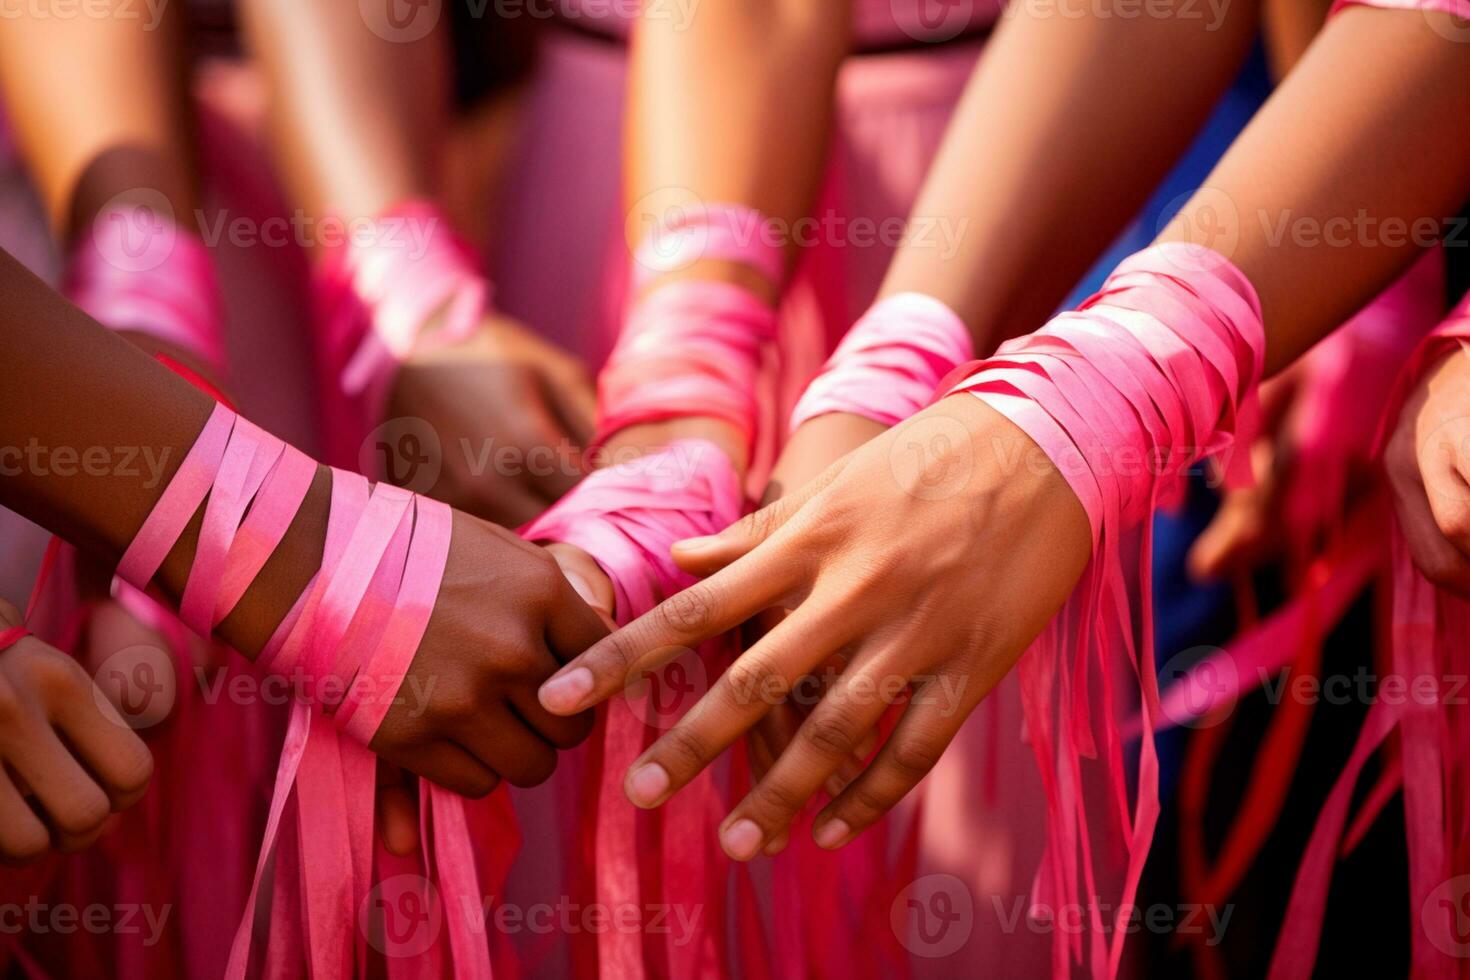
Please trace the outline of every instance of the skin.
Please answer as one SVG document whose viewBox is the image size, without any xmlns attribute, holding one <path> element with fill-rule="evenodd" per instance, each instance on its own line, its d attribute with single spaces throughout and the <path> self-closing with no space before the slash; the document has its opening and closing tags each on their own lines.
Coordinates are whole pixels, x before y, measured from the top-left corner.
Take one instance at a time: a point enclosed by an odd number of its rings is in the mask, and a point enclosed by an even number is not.
<svg viewBox="0 0 1470 980">
<path fill-rule="evenodd" d="M 44 446 L 53 465 L 18 465 L 0 481 L 0 504 L 47 528 L 108 568 L 114 567 L 202 428 L 214 404 L 205 394 L 66 303 L 13 259 L 0 256 L 0 293 L 8 298 L 0 317 L 0 358 L 26 369 L 14 371 L 0 395 L 0 447 Z M 529 784 L 548 777 L 556 762 L 553 748 L 573 744 L 589 731 L 591 717 L 557 718 L 537 707 L 535 686 L 561 662 L 606 633 L 601 621 L 574 593 L 547 554 L 504 529 L 456 511 L 447 568 L 435 609 L 404 683 L 404 690 L 426 692 L 427 704 L 406 696 L 391 708 L 370 746 L 387 760 L 466 795 L 484 795 L 500 780 Z M 329 501 L 330 471 L 323 466 L 283 541 L 235 610 L 215 634 L 250 658 L 255 656 L 320 565 Z M 165 460 L 157 479 L 140 465 L 91 466 L 58 476 L 64 448 L 82 454 L 95 447 L 138 449 L 136 457 Z M 177 603 L 185 583 L 202 515 L 202 507 L 154 580 L 166 602 Z"/>
<path fill-rule="evenodd" d="M 788 228 L 813 208 L 828 155 L 836 74 L 849 45 L 850 0 L 706 0 L 686 26 L 670 18 L 650 17 L 639 24 L 632 41 L 625 146 L 628 247 L 635 248 L 645 233 L 668 219 L 667 209 L 705 202 L 737 202 L 757 210 L 778 228 Z M 625 428 L 607 440 L 608 459 L 626 459 L 628 453 L 655 450 L 681 438 L 704 438 L 722 449 L 743 474 L 751 451 L 739 429 L 720 419 L 692 416 Z M 743 264 L 701 258 L 684 268 L 653 279 L 647 289 L 686 277 L 738 283 L 773 304 L 780 288 Z M 589 555 L 575 547 L 557 544 L 550 546 L 569 578 L 589 601 L 611 616 L 614 599 L 610 582 Z"/>
<path fill-rule="evenodd" d="M 1463 598 L 1470 598 L 1470 471 L 1470 456 L 1466 452 L 1470 428 L 1465 409 L 1470 405 L 1470 358 L 1460 349 L 1447 354 L 1426 371 L 1405 402 L 1383 454 L 1400 528 L 1416 566 L 1433 584 Z"/>
<path fill-rule="evenodd" d="M 110 814 L 129 808 L 141 798 L 151 778 L 153 757 L 75 659 L 31 636 L 0 652 L 0 864 L 26 864 L 39 859 L 52 848 L 71 853 L 90 845 L 101 833 Z M 15 607 L 0 600 L 0 629 L 21 625 L 23 617 Z"/>
<path fill-rule="evenodd" d="M 779 689 L 840 652 L 849 664 L 770 771 L 728 815 L 719 830 L 726 853 L 747 860 L 783 839 L 794 816 L 849 756 L 897 694 L 960 690 L 958 698 L 911 698 L 872 761 L 815 818 L 812 835 L 822 847 L 839 847 L 878 819 L 925 776 L 973 706 L 1014 663 L 1073 588 L 1089 552 L 1088 523 L 1074 495 L 1053 467 L 1013 464 L 1035 459 L 1036 445 L 972 396 L 947 398 L 834 463 L 817 480 L 714 537 L 684 542 L 674 550 L 681 567 L 709 578 L 590 648 L 542 688 L 541 699 L 552 711 L 581 711 L 661 665 L 672 648 L 692 646 L 777 605 L 793 611 L 744 655 L 691 711 L 631 766 L 626 788 L 636 805 L 657 806 L 748 730 L 767 711 L 764 683 Z M 1470 112 L 1470 47 L 1448 40 L 1449 23 L 1417 12 L 1351 8 L 1334 19 L 1160 239 L 1196 242 L 1224 252 L 1257 288 L 1264 312 L 1267 374 L 1284 367 L 1402 273 L 1417 252 L 1413 243 L 1363 235 L 1349 248 L 1324 247 L 1291 234 L 1277 239 L 1257 216 L 1304 218 L 1320 227 L 1365 211 L 1379 222 L 1455 214 L 1470 189 L 1470 132 L 1448 132 L 1441 122 Z M 1219 234 L 1222 200 L 1237 216 Z"/>
<path fill-rule="evenodd" d="M 439 198 L 445 162 L 437 157 L 449 129 L 448 50 L 442 24 L 417 41 L 387 41 L 373 32 L 356 7 L 348 4 L 275 0 L 251 0 L 240 5 L 246 33 L 271 87 L 271 131 L 282 175 L 294 202 L 309 216 L 371 216 L 408 198 Z M 447 447 L 467 442 L 472 452 L 445 452 L 443 476 L 433 495 L 478 516 L 514 526 L 533 518 L 574 485 L 581 474 L 580 446 L 590 437 L 595 406 L 591 383 L 580 362 L 510 317 L 491 312 L 471 336 L 449 347 L 412 354 L 399 370 L 390 399 L 391 414 L 426 419 Z M 514 447 L 528 460 L 550 449 L 566 464 L 479 469 L 476 452 L 492 438 L 496 447 Z"/>
</svg>

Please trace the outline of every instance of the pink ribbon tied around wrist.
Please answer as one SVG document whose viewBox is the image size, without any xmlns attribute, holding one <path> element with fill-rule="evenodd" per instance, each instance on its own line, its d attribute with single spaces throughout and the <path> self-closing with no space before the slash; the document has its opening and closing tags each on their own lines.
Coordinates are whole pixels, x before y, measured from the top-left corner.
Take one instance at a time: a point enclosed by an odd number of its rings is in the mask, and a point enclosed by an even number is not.
<svg viewBox="0 0 1470 980">
<path fill-rule="evenodd" d="M 686 268 L 703 258 L 743 264 L 754 270 L 776 287 L 782 283 L 785 261 L 783 247 L 769 233 L 770 221 L 758 211 L 740 204 L 710 203 L 687 209 L 673 209 L 667 220 L 654 227 L 634 251 L 631 281 L 635 292 L 639 292 L 660 275 Z"/>
<path fill-rule="evenodd" d="M 599 416 L 595 444 L 603 444 L 612 434 L 631 425 L 700 415 L 719 418 L 737 427 L 750 440 L 754 440 L 758 414 L 756 390 L 763 349 L 775 338 L 776 312 L 746 289 L 729 283 L 700 280 L 683 280 L 666 283 L 645 296 L 629 313 L 617 344 L 598 378 Z"/>
<path fill-rule="evenodd" d="M 250 959 L 255 906 L 291 798 L 297 801 L 293 845 L 275 867 L 271 958 L 327 977 L 365 971 L 363 948 L 355 927 L 372 881 L 373 815 L 376 757 L 365 747 L 394 703 L 432 614 L 446 564 L 452 531 L 452 513 L 446 505 L 349 473 L 332 469 L 330 506 L 321 566 L 263 649 L 257 664 L 291 680 L 296 693 L 246 916 L 235 938 L 227 976 L 245 977 Z M 319 471 L 316 462 L 218 404 L 121 560 L 117 575 L 144 589 L 199 509 L 205 507 L 198 543 L 180 603 L 181 619 L 204 636 L 230 614 L 285 537 Z M 461 832 L 463 811 L 453 794 L 424 786 L 424 812 L 437 814 L 433 873 L 446 902 L 478 895 L 468 836 Z M 457 915 L 449 923 L 449 942 L 463 975 L 488 976 L 488 952 Z M 289 923 L 299 904 L 302 921 Z"/>
<path fill-rule="evenodd" d="M 921 293 L 905 292 L 878 301 L 855 323 L 836 348 L 821 372 L 809 383 L 793 411 L 790 426 L 792 430 L 811 418 L 828 413 L 846 413 L 858 415 L 891 427 L 929 404 L 940 381 L 959 365 L 974 358 L 974 343 L 963 321 L 943 302 Z"/>
<path fill-rule="evenodd" d="M 1036 756 L 1048 805 L 1048 841 L 1033 887 L 1033 905 L 1086 909 L 1084 928 L 1053 938 L 1053 974 L 1066 977 L 1083 958 L 1094 977 L 1115 977 L 1121 961 L 1127 923 L 1120 919 L 1133 904 L 1158 815 L 1158 762 L 1152 733 L 1159 718 L 1149 590 L 1150 519 L 1162 493 L 1186 466 L 1228 445 L 1241 408 L 1249 404 L 1263 368 L 1264 334 L 1258 297 L 1245 276 L 1222 256 L 1193 246 L 1163 243 L 1128 258 L 1077 311 L 1059 315 L 1038 332 L 1003 344 L 994 357 L 954 372 L 952 391 L 970 391 L 1022 429 L 1061 472 L 1087 512 L 1092 534 L 1092 557 L 1072 596 L 1018 663 L 1027 735 Z M 1120 676 L 1131 676 L 1143 705 L 1138 757 L 1125 764 L 1122 731 L 1134 709 L 1115 689 Z M 1122 853 L 1126 869 L 1120 898 L 1099 900 L 1096 856 L 1107 847 Z M 1102 765 L 1107 801 L 1102 825 L 1086 811 L 1084 759 Z M 1137 792 L 1130 795 L 1125 779 L 1137 772 Z"/>
<path fill-rule="evenodd" d="M 209 252 L 201 239 L 144 203 L 111 205 L 98 214 L 85 235 L 72 248 L 62 286 L 63 293 L 89 316 L 112 329 L 136 331 L 194 354 L 216 373 L 223 374 L 226 360 L 222 330 L 224 313 L 222 297 Z"/>
<path fill-rule="evenodd" d="M 454 231 L 448 216 L 436 205 L 425 200 L 407 200 L 370 219 L 345 221 L 345 243 L 328 253 L 318 270 L 315 283 L 321 311 L 319 315 L 330 364 L 339 365 L 341 390 L 352 396 L 365 396 L 375 408 L 381 406 L 398 365 L 417 351 L 448 345 L 470 336 L 490 309 L 492 291 L 472 247 Z M 442 312 L 437 328 L 431 334 L 424 329 Z"/>
</svg>

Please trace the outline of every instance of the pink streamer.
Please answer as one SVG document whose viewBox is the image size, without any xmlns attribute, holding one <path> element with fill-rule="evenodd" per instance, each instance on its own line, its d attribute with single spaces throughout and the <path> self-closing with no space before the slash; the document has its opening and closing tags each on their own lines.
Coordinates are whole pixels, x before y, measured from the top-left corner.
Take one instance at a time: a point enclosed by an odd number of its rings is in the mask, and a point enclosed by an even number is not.
<svg viewBox="0 0 1470 980">
<path fill-rule="evenodd" d="M 1454 886 L 1469 871 L 1470 769 L 1466 759 L 1470 740 L 1470 713 L 1449 697 L 1459 678 L 1470 676 L 1470 603 L 1436 588 L 1416 569 L 1396 521 L 1393 536 L 1394 595 L 1391 681 L 1401 684 L 1408 696 L 1375 700 L 1352 754 L 1321 811 L 1296 879 L 1270 970 L 1273 980 L 1311 977 L 1324 920 L 1333 867 L 1341 847 L 1355 785 L 1372 754 L 1396 733 L 1401 762 L 1411 919 L 1411 974 L 1416 977 L 1451 978 L 1464 975 L 1464 890 Z M 1470 296 L 1418 347 L 1396 385 L 1380 434 L 1380 444 L 1398 421 L 1404 402 L 1425 372 L 1447 354 L 1453 355 L 1470 340 L 1470 301 Z M 1381 805 L 1374 791 L 1364 808 Z"/>
<path fill-rule="evenodd" d="M 321 569 L 262 652 L 262 663 L 298 683 L 254 885 L 231 955 L 228 976 L 244 977 L 249 967 L 255 904 L 293 790 L 296 801 L 295 845 L 277 855 L 274 913 L 299 901 L 303 931 L 283 930 L 272 935 L 272 961 L 310 967 L 313 976 L 366 975 L 366 944 L 355 927 L 372 883 L 372 817 L 375 759 L 365 747 L 396 696 L 427 626 L 447 559 L 452 517 L 446 505 L 342 471 L 332 471 L 332 496 Z M 118 574 L 143 589 L 202 502 L 206 505 L 198 546 L 183 595 L 186 621 L 206 635 L 229 615 L 298 512 L 317 467 L 301 454 L 217 403 L 191 451 L 123 557 Z M 453 959 L 460 976 L 488 977 L 488 950 L 456 904 L 446 919 Z M 456 901 L 465 893 L 465 870 L 474 864 L 468 835 L 460 834 L 447 841 L 436 835 L 434 874 Z M 425 789 L 424 804 L 444 826 L 463 826 L 463 802 L 449 794 Z"/>
<path fill-rule="evenodd" d="M 920 293 L 906 292 L 879 300 L 847 333 L 818 375 L 812 379 L 793 411 L 791 429 L 818 415 L 841 412 L 858 415 L 887 426 L 895 425 L 929 404 L 940 381 L 957 366 L 975 357 L 972 337 L 961 319 L 941 301 Z"/>
<path fill-rule="evenodd" d="M 1159 720 L 1148 588 L 1149 520 L 1162 492 L 1184 467 L 1228 446 L 1239 408 L 1250 402 L 1262 368 L 1264 336 L 1258 300 L 1248 281 L 1223 256 L 1182 245 L 1164 243 L 1127 258 L 1078 312 L 1059 315 L 1037 333 L 1008 342 L 974 369 L 967 367 L 953 391 L 969 390 L 1026 431 L 1060 470 L 1088 513 L 1093 539 L 1092 558 L 1072 598 L 1018 664 L 1027 726 L 1048 800 L 1049 839 L 1036 884 L 1035 901 L 1088 909 L 1087 968 L 1094 976 L 1116 976 L 1123 950 L 1123 921 L 1104 921 L 1101 905 L 1125 915 L 1134 901 L 1158 814 L 1158 762 L 1152 733 Z M 1100 899 L 1094 839 L 1099 833 L 1083 807 L 1081 759 L 1100 757 L 1110 787 L 1118 840 L 1097 857 L 1119 852 L 1127 861 L 1120 899 Z M 1123 705 L 1116 702 L 1110 678 L 1118 657 L 1125 658 L 1139 685 L 1144 710 L 1134 802 L 1130 809 L 1122 749 Z M 1083 960 L 1082 940 L 1058 932 L 1053 948 L 1053 973 L 1062 977 Z M 1094 731 L 1094 711 L 1101 706 L 1100 731 Z"/>
<path fill-rule="evenodd" d="M 725 952 L 719 944 L 731 867 L 709 830 L 719 818 L 720 792 L 708 768 L 664 806 L 648 812 L 631 807 L 621 793 L 621 774 L 661 731 L 628 698 L 612 698 L 601 720 L 602 763 L 589 773 L 598 799 L 593 868 L 597 900 L 612 909 L 639 908 L 656 899 L 684 909 L 702 909 L 702 926 L 697 941 L 682 947 L 665 936 L 610 930 L 598 935 L 598 957 L 602 976 L 618 977 L 722 975 Z M 624 625 L 695 581 L 669 557 L 673 543 L 684 538 L 718 533 L 740 518 L 743 506 L 739 478 L 721 449 L 703 440 L 681 440 L 637 460 L 593 474 L 522 532 L 530 540 L 567 542 L 588 552 L 609 576 L 615 592 L 617 621 Z M 729 637 L 705 643 L 695 654 L 708 677 L 718 676 L 735 653 Z M 645 840 L 660 841 L 661 854 L 640 850 Z M 681 700 L 680 711 L 692 704 L 700 689 Z"/>
</svg>

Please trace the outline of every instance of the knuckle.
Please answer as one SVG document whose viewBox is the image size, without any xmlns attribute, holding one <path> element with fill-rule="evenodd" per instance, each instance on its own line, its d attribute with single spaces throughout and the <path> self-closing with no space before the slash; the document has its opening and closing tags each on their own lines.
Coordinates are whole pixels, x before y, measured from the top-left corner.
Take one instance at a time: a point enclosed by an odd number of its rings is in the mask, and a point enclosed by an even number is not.
<svg viewBox="0 0 1470 980">
<path fill-rule="evenodd" d="M 154 764 L 152 756 L 141 739 L 129 732 L 129 740 L 136 744 L 129 748 L 129 757 L 119 765 L 113 779 L 114 786 L 122 794 L 130 797 L 143 791 L 149 784 L 153 774 Z"/>
<path fill-rule="evenodd" d="M 455 686 L 441 693 L 437 696 L 432 709 L 433 716 L 439 721 L 454 724 L 461 724 L 473 720 L 480 710 L 480 701 L 466 689 L 460 686 Z"/>
<path fill-rule="evenodd" d="M 780 702 L 786 693 L 783 678 L 769 655 L 765 654 L 757 655 L 748 652 L 735 660 L 725 673 L 726 683 L 719 686 L 726 688 L 731 706 L 739 708 L 758 702 L 764 702 L 773 705 Z"/>
<path fill-rule="evenodd" d="M 713 616 L 714 594 L 710 586 L 706 583 L 693 586 L 670 597 L 657 607 L 657 622 L 660 627 L 681 634 L 700 631 L 707 627 Z"/>
<path fill-rule="evenodd" d="M 50 846 L 50 839 L 42 827 L 38 825 L 31 827 L 14 827 L 0 841 L 0 861 L 12 865 L 23 865 L 32 863 L 44 856 Z"/>
<path fill-rule="evenodd" d="M 767 814 L 791 814 L 801 810 L 807 800 L 799 791 L 784 781 L 767 777 L 757 788 L 753 796 L 753 801 L 758 809 Z"/>
<path fill-rule="evenodd" d="M 857 820 L 865 823 L 877 818 L 889 808 L 890 802 L 885 796 L 873 789 L 872 785 L 865 780 L 860 779 L 845 791 L 847 811 L 854 815 Z"/>
<path fill-rule="evenodd" d="M 676 725 L 664 734 L 659 743 L 659 753 L 671 773 L 695 773 L 704 766 L 710 754 L 703 738 L 696 734 L 686 725 Z"/>
<path fill-rule="evenodd" d="M 507 777 L 511 784 L 521 788 L 527 788 L 544 784 L 554 773 L 558 765 L 557 753 L 550 751 L 535 753 L 523 761 L 513 774 L 507 772 Z"/>
<path fill-rule="evenodd" d="M 454 787 L 455 791 L 468 798 L 475 799 L 480 799 L 487 796 L 496 789 L 500 782 L 500 777 L 492 772 L 487 771 L 470 774 L 457 781 L 458 785 Z"/>
<path fill-rule="evenodd" d="M 23 698 L 12 682 L 0 675 L 0 727 L 9 727 L 21 721 L 27 713 L 27 707 Z"/>
<path fill-rule="evenodd" d="M 55 824 L 65 833 L 75 836 L 84 836 L 100 828 L 111 812 L 110 803 L 102 792 L 94 786 L 76 790 L 73 798 L 57 808 L 59 812 L 52 814 Z"/>
<path fill-rule="evenodd" d="M 921 778 L 934 768 L 941 754 L 941 750 L 934 741 L 926 737 L 897 735 L 893 747 L 892 760 L 895 767 L 906 777 L 912 779 Z"/>
<path fill-rule="evenodd" d="M 49 647 L 42 647 L 27 654 L 23 667 L 38 689 L 52 696 L 68 695 L 74 693 L 79 687 L 90 684 L 90 679 L 83 668 L 72 658 Z"/>
<path fill-rule="evenodd" d="M 843 718 L 831 716 L 829 717 L 813 717 L 801 729 L 804 738 L 811 747 L 825 756 L 844 757 L 854 752 L 857 736 L 852 723 Z"/>
</svg>

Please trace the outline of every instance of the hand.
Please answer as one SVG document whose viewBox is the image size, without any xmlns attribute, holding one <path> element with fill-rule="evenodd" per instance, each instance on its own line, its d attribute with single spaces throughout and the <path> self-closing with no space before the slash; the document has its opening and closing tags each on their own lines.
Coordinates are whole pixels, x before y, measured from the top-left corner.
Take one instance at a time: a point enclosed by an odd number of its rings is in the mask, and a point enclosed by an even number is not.
<svg viewBox="0 0 1470 980">
<path fill-rule="evenodd" d="M 727 854 L 744 861 L 781 842 L 793 817 L 852 753 L 893 703 L 906 699 L 901 718 L 873 760 L 817 817 L 812 833 L 820 846 L 839 847 L 877 820 L 925 776 L 975 705 L 1002 678 L 1067 598 L 1089 558 L 1091 532 L 1080 502 L 1027 436 L 976 398 L 947 398 L 832 465 L 819 479 L 716 536 L 682 543 L 674 553 L 685 570 L 711 576 L 590 648 L 542 687 L 541 700 L 553 712 L 569 713 L 606 699 L 691 646 L 737 626 L 770 606 L 791 606 L 789 617 L 736 661 L 699 703 L 633 764 L 624 786 L 639 806 L 659 806 L 745 732 L 800 678 L 838 654 L 846 667 L 799 729 L 795 742 L 722 824 L 721 839 Z"/>
<path fill-rule="evenodd" d="M 518 786 L 535 785 L 550 777 L 556 766 L 556 749 L 574 746 L 588 735 L 593 721 L 590 712 L 566 718 L 551 714 L 538 703 L 535 688 L 563 662 L 607 634 L 606 626 L 569 586 L 548 553 L 506 530 L 456 511 L 447 566 L 437 602 L 422 641 L 395 700 L 370 746 L 385 760 L 467 796 L 480 797 L 493 790 L 501 776 Z"/>
<path fill-rule="evenodd" d="M 29 863 L 43 856 L 50 846 L 71 853 L 92 844 L 101 833 L 110 814 L 130 807 L 143 796 L 152 774 L 152 759 L 147 749 L 75 660 L 32 636 L 0 652 L 0 861 L 9 864 Z M 0 629 L 21 625 L 21 616 L 10 603 L 0 602 Z"/>
<path fill-rule="evenodd" d="M 761 500 L 763 507 L 809 484 L 838 459 L 886 431 L 885 426 L 861 416 L 844 413 L 831 413 L 811 418 L 792 432 L 776 463 Z M 840 671 L 840 664 L 829 664 L 818 674 L 802 681 L 803 696 L 785 698 L 755 723 L 747 736 L 748 757 L 754 780 L 761 780 L 787 748 L 817 700 L 811 695 L 825 691 L 824 685 Z M 843 764 L 826 788 L 833 796 L 861 770 L 862 763 L 875 747 L 875 737 L 867 737 L 855 749 L 853 757 Z M 743 647 L 751 647 L 786 617 L 785 609 L 766 609 L 743 629 Z"/>
<path fill-rule="evenodd" d="M 1470 355 L 1457 348 L 1428 369 L 1405 401 L 1384 452 L 1384 462 L 1400 527 L 1415 564 L 1433 584 L 1470 599 Z"/>
<path fill-rule="evenodd" d="M 425 419 L 439 438 L 443 466 L 436 487 L 414 487 L 469 513 L 513 527 L 534 518 L 576 483 L 582 473 L 581 447 L 591 438 L 595 399 L 592 386 L 580 362 L 512 320 L 494 316 L 465 341 L 417 353 L 399 369 L 390 397 L 388 417 Z"/>
</svg>

